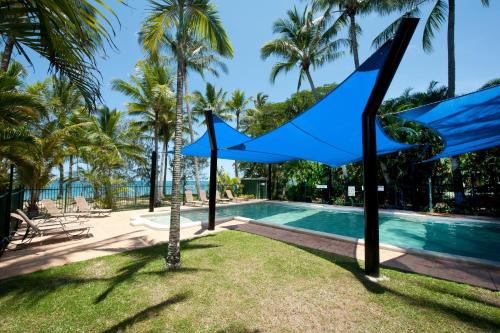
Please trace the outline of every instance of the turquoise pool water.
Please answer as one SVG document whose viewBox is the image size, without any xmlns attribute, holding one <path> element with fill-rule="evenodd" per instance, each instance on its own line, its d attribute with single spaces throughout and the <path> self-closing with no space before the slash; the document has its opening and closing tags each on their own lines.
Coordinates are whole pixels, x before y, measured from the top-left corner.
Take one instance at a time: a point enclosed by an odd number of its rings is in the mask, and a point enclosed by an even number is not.
<svg viewBox="0 0 500 333">
<path fill-rule="evenodd" d="M 380 218 L 380 241 L 383 243 L 409 249 L 426 250 L 495 261 L 500 262 L 500 224 L 492 223 L 471 222 L 431 217 L 426 217 L 386 214 L 381 213 Z M 360 239 L 364 238 L 364 221 L 362 212 L 336 210 L 296 205 L 273 203 L 259 203 L 235 206 L 217 207 L 216 216 L 219 218 L 224 217 L 241 216 L 255 220 L 304 230 L 317 231 Z M 181 213 L 184 221 L 207 221 L 208 211 L 204 210 L 186 211 Z M 164 216 L 158 216 L 150 219 L 158 223 L 168 223 L 169 219 Z"/>
</svg>

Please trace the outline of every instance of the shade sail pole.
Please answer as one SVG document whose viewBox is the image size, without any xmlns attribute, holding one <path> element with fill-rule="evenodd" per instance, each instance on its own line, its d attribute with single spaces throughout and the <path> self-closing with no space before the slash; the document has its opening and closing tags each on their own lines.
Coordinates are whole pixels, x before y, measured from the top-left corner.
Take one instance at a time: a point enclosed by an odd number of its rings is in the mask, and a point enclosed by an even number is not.
<svg viewBox="0 0 500 333">
<path fill-rule="evenodd" d="M 375 85 L 362 115 L 363 153 L 364 189 L 364 215 L 365 237 L 365 274 L 371 276 L 378 277 L 380 260 L 379 255 L 379 227 L 377 181 L 377 156 L 376 133 L 376 115 L 386 93 L 417 26 L 419 19 L 415 18 L 405 17 L 401 21 L 384 64 L 378 75 Z"/>
<path fill-rule="evenodd" d="M 204 109 L 207 128 L 207 132 L 209 137 L 211 154 L 210 157 L 210 168 L 209 191 L 209 211 L 208 226 L 208 230 L 215 230 L 215 221 L 216 199 L 217 173 L 217 144 L 214 126 L 213 119 L 213 114 L 211 109 Z"/>
<path fill-rule="evenodd" d="M 268 200 L 272 200 L 272 164 L 268 164 L 268 176 L 267 193 L 267 198 Z"/>
</svg>

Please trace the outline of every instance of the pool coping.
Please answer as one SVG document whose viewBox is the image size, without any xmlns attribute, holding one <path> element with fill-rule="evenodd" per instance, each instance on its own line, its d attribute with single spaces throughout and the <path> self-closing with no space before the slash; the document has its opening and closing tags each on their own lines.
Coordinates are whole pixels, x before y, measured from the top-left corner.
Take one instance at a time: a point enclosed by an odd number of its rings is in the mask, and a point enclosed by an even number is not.
<svg viewBox="0 0 500 333">
<path fill-rule="evenodd" d="M 469 263 L 487 267 L 500 268 L 500 262 L 490 260 L 444 253 L 435 251 L 403 248 L 388 244 L 380 243 L 380 249 L 383 249 L 405 254 L 415 254 L 432 258 L 450 260 L 461 263 Z M 295 227 L 290 227 L 252 219 L 240 216 L 228 216 L 230 217 L 217 218 L 215 222 L 219 224 L 234 220 L 239 222 L 243 222 L 296 232 L 309 235 L 318 235 L 327 238 L 356 244 L 364 246 L 365 243 L 363 239 L 327 233 L 319 231 L 312 231 Z M 221 205 L 218 207 L 226 207 L 244 205 L 266 202 L 297 206 L 319 208 L 331 210 L 338 210 L 363 212 L 363 209 L 358 207 L 350 207 L 321 204 L 296 202 L 259 200 L 260 201 L 241 202 Z M 170 211 L 162 211 L 160 212 L 133 215 L 130 219 L 130 224 L 134 226 L 140 226 L 142 225 L 155 230 L 165 231 L 169 230 L 169 226 L 156 223 L 145 218 L 151 216 L 162 216 Z M 385 215 L 408 216 L 426 218 L 432 217 L 447 221 L 452 222 L 455 217 L 429 215 L 416 212 L 411 212 L 381 209 L 380 211 Z M 207 227 L 208 221 L 204 221 L 196 221 L 189 223 L 181 223 L 181 229 L 193 227 Z M 477 219 L 473 216 L 465 218 L 460 215 L 460 220 L 466 222 L 496 223 L 500 222 Z M 188 211 L 205 210 L 209 207 L 189 207 L 183 206 L 181 211 Z"/>
</svg>

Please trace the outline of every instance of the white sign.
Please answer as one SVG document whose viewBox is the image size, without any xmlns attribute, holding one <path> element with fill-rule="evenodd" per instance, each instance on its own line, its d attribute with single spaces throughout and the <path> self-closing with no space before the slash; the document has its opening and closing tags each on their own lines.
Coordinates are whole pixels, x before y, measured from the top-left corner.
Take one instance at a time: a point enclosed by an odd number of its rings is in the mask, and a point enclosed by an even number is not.
<svg viewBox="0 0 500 333">
<path fill-rule="evenodd" d="M 355 196 L 355 186 L 348 186 L 348 196 L 353 197 Z"/>
<path fill-rule="evenodd" d="M 378 188 L 378 192 L 384 192 L 384 186 L 379 185 Z"/>
<path fill-rule="evenodd" d="M 327 185 L 323 185 L 317 184 L 316 187 L 318 189 L 326 189 L 329 187 Z"/>
</svg>

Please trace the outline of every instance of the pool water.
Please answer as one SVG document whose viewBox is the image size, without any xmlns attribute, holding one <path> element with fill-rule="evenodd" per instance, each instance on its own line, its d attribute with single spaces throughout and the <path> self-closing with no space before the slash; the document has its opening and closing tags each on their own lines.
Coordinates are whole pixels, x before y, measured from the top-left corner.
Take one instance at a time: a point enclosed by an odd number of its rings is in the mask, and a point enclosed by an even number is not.
<svg viewBox="0 0 500 333">
<path fill-rule="evenodd" d="M 453 220 L 445 218 L 387 214 L 381 213 L 379 221 L 380 229 L 380 242 L 408 249 L 426 250 L 495 261 L 500 261 L 500 224 L 483 222 Z M 329 209 L 299 205 L 272 203 L 258 203 L 254 204 L 223 206 L 218 206 L 216 212 L 216 218 L 239 216 L 255 220 L 304 230 L 315 231 L 361 239 L 364 237 L 364 219 L 363 212 Z M 182 211 L 183 222 L 200 221 L 206 221 L 208 216 L 208 210 Z M 156 216 L 148 219 L 161 224 L 168 223 L 169 219 L 164 216 Z"/>
</svg>

